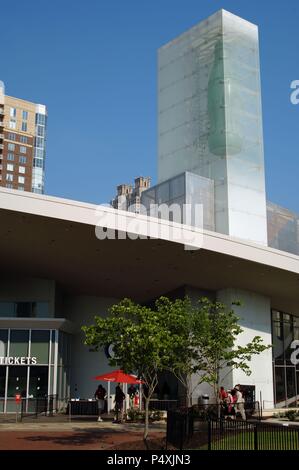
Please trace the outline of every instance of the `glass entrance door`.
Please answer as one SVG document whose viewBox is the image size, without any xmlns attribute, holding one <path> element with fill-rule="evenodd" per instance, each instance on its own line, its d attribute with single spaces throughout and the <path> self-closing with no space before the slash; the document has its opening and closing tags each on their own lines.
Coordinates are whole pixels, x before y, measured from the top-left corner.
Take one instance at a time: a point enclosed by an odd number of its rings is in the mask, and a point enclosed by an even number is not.
<svg viewBox="0 0 299 470">
<path fill-rule="evenodd" d="M 30 368 L 29 383 L 29 398 L 36 398 L 45 397 L 48 393 L 48 366 L 35 366 Z"/>
<path fill-rule="evenodd" d="M 16 394 L 20 394 L 25 399 L 27 392 L 27 384 L 28 366 L 10 366 L 8 370 L 8 377 L 7 400 L 7 406 L 6 411 L 8 412 L 16 410 L 15 397 Z"/>
<path fill-rule="evenodd" d="M 4 366 L 0 366 L 0 413 L 4 412 L 5 400 L 5 393 L 6 375 L 6 367 Z"/>
<path fill-rule="evenodd" d="M 49 369 L 48 366 L 31 366 L 29 374 L 29 382 L 28 397 L 26 401 L 26 412 L 33 412 L 42 413 L 46 411 L 47 407 L 47 402 L 46 397 L 48 394 L 48 373 Z"/>
</svg>

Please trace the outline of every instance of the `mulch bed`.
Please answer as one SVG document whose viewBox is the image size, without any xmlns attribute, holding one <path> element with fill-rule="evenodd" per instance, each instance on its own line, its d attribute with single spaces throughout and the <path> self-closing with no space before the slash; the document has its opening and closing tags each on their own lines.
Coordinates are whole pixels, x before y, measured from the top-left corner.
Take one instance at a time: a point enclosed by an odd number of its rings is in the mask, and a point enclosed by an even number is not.
<svg viewBox="0 0 299 470">
<path fill-rule="evenodd" d="M 143 440 L 143 432 L 126 433 L 128 432 L 106 432 L 102 430 L 97 430 L 91 429 L 89 430 L 82 430 L 74 432 L 16 431 L 0 432 L 0 450 L 115 450 L 147 450 Z M 153 450 L 160 450 L 165 449 L 165 432 L 151 432 L 148 441 L 148 449 Z"/>
</svg>

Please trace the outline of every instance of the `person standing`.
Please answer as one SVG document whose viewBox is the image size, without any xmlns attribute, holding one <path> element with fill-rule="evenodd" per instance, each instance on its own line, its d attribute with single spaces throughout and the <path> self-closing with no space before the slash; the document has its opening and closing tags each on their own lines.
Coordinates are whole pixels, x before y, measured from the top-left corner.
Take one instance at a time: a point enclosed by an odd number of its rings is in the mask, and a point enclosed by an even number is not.
<svg viewBox="0 0 299 470">
<path fill-rule="evenodd" d="M 115 404 L 116 418 L 114 422 L 116 423 L 120 423 L 122 421 L 123 415 L 123 402 L 125 398 L 125 394 L 123 392 L 119 383 L 116 387 L 115 392 Z"/>
<path fill-rule="evenodd" d="M 128 389 L 128 393 L 129 397 L 130 408 L 133 408 L 134 402 L 134 398 L 136 394 L 136 389 L 132 383 Z"/>
<path fill-rule="evenodd" d="M 103 420 L 100 415 L 104 412 L 105 404 L 106 389 L 101 385 L 99 385 L 95 393 L 95 397 L 97 401 L 98 407 L 98 422 L 102 422 Z"/>
<path fill-rule="evenodd" d="M 236 385 L 234 388 L 236 392 L 236 397 L 237 411 L 240 413 L 242 420 L 246 421 L 246 416 L 244 403 L 245 403 L 242 393 L 240 389 L 240 385 Z"/>
<path fill-rule="evenodd" d="M 223 386 L 221 386 L 219 392 L 219 397 L 220 403 L 223 403 L 227 397 L 227 393 Z"/>
</svg>

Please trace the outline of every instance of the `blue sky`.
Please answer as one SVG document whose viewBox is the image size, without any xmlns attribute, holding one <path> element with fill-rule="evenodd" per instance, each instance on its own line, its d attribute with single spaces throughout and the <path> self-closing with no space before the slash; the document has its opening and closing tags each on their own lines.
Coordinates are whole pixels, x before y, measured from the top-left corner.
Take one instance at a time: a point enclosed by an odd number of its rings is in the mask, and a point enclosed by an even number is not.
<svg viewBox="0 0 299 470">
<path fill-rule="evenodd" d="M 156 54 L 159 47 L 222 7 L 260 26 L 260 40 L 267 191 L 269 199 L 299 212 L 298 184 L 299 170 L 298 132 L 299 107 L 290 103 L 290 83 L 299 78 L 298 35 L 299 27 L 299 5 L 297 0 L 287 0 L 274 2 L 251 0 L 86 0 L 82 2 L 72 0 L 15 0 L 11 2 L 1 0 L 1 35 L 2 41 L 0 79 L 6 83 L 6 94 L 46 104 L 49 112 L 48 127 L 46 177 L 46 194 L 99 203 L 107 202 L 114 194 L 116 184 L 130 182 L 138 175 L 150 175 L 156 182 L 157 138 L 157 99 Z"/>
</svg>

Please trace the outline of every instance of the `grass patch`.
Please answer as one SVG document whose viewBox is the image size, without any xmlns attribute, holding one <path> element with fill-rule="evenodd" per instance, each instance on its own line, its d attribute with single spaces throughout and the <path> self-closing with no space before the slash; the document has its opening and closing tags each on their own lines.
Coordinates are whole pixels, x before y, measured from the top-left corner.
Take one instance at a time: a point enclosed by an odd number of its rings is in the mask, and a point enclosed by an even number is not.
<svg viewBox="0 0 299 470">
<path fill-rule="evenodd" d="M 285 430 L 282 432 L 278 432 L 275 430 L 270 430 L 258 432 L 257 441 L 257 450 L 299 450 L 299 428 L 298 431 L 289 431 Z M 245 431 L 241 432 L 231 432 L 233 433 L 226 432 L 225 438 L 220 435 L 215 437 L 212 442 L 211 450 L 255 450 L 254 433 L 253 431 Z M 198 450 L 208 450 L 208 445 L 206 443 L 197 447 L 192 447 Z"/>
</svg>

